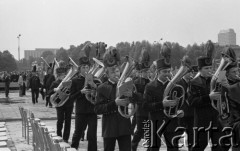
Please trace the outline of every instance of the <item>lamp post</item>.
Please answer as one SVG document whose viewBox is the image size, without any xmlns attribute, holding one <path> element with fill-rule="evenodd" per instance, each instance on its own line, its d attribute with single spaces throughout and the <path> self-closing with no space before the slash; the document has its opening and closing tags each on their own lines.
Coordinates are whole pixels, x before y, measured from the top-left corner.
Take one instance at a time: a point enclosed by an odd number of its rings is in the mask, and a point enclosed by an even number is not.
<svg viewBox="0 0 240 151">
<path fill-rule="evenodd" d="M 20 62 L 20 40 L 21 34 L 20 34 L 17 36 L 18 40 L 18 59 Z"/>
</svg>

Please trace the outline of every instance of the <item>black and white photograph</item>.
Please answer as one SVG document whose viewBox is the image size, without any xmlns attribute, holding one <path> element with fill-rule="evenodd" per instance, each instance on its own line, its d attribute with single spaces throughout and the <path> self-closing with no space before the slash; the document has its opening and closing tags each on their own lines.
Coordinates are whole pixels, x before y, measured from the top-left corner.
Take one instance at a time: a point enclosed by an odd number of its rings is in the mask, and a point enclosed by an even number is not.
<svg viewBox="0 0 240 151">
<path fill-rule="evenodd" d="M 240 10 L 240 0 L 234 0 L 0 0 L 0 151 L 240 151 L 240 22 L 239 18 Z"/>
</svg>

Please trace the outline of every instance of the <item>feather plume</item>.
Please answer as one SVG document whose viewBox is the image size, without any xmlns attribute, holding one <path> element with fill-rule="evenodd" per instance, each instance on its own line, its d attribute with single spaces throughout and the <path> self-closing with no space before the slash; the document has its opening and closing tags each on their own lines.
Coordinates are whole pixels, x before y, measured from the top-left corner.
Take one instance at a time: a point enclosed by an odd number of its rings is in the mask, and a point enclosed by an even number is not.
<svg viewBox="0 0 240 151">
<path fill-rule="evenodd" d="M 185 55 L 182 59 L 181 63 L 183 63 L 181 64 L 188 67 L 191 68 L 192 64 L 191 59 L 190 60 L 189 56 Z"/>
<path fill-rule="evenodd" d="M 96 58 L 101 60 L 102 58 L 103 60 L 103 56 L 106 51 L 107 44 L 106 44 L 103 42 L 99 42 L 97 43 L 96 44 Z"/>
<path fill-rule="evenodd" d="M 140 60 L 138 60 L 142 63 L 149 62 L 150 61 L 150 57 L 149 53 L 147 49 L 143 48 L 141 53 Z"/>
<path fill-rule="evenodd" d="M 165 58 L 167 62 L 170 62 L 171 54 L 171 48 L 166 44 L 168 43 L 164 43 L 160 52 L 160 58 Z"/>
<path fill-rule="evenodd" d="M 222 55 L 227 55 L 233 62 L 237 62 L 237 59 L 235 51 L 230 47 L 227 48 L 226 47 L 222 53 Z"/>
<path fill-rule="evenodd" d="M 212 40 L 208 40 L 205 47 L 206 51 L 206 56 L 212 59 L 213 59 L 213 56 L 215 52 L 215 49 L 214 44 L 210 41 Z"/>
<path fill-rule="evenodd" d="M 103 57 L 103 61 L 105 65 L 110 66 L 115 65 L 113 64 L 118 64 L 120 60 L 120 55 L 118 51 L 115 47 L 110 47 L 105 53 Z"/>
<path fill-rule="evenodd" d="M 61 60 L 57 63 L 59 63 L 59 67 L 65 67 L 65 62 L 62 60 Z"/>
<path fill-rule="evenodd" d="M 90 42 L 87 42 L 82 49 L 83 54 L 84 52 L 83 56 L 88 57 L 89 58 L 91 50 L 91 46 L 92 46 Z"/>
</svg>

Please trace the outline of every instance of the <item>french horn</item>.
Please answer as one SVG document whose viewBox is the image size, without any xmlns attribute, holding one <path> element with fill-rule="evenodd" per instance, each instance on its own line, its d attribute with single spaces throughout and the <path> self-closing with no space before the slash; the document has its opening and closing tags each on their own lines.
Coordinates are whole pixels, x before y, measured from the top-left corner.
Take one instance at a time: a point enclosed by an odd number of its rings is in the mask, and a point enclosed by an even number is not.
<svg viewBox="0 0 240 151">
<path fill-rule="evenodd" d="M 177 103 L 176 106 L 166 107 L 164 109 L 164 113 L 167 117 L 172 118 L 177 117 L 179 112 L 179 110 L 183 104 L 185 100 L 185 93 L 186 93 L 184 89 L 181 85 L 176 84 L 184 75 L 191 71 L 191 63 L 188 57 L 186 55 L 181 62 L 181 66 L 177 73 L 175 75 L 170 81 L 165 89 L 163 96 L 163 98 L 167 98 L 166 97 L 171 100 L 177 99 Z"/>
</svg>

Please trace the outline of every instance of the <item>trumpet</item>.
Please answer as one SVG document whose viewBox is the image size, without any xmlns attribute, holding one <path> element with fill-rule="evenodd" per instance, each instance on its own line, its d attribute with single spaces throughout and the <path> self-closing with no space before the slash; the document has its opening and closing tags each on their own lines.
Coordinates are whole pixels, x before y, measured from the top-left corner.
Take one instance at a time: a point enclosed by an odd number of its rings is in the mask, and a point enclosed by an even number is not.
<svg viewBox="0 0 240 151">
<path fill-rule="evenodd" d="M 85 80 L 84 88 L 80 91 L 85 94 L 87 100 L 94 104 L 96 103 L 95 97 L 96 93 L 96 87 L 97 86 L 93 87 L 94 84 L 98 85 L 102 83 L 101 79 L 105 73 L 105 67 L 103 63 L 99 60 L 95 58 L 93 58 L 94 63 L 95 62 L 91 69 L 90 69 L 88 73 L 86 73 Z"/>
<path fill-rule="evenodd" d="M 62 81 L 57 88 L 58 89 L 52 96 L 51 94 L 50 100 L 52 104 L 56 107 L 58 107 L 62 106 L 66 103 L 69 98 L 71 85 L 72 85 L 72 80 L 71 80 L 78 72 L 78 65 L 72 60 L 73 59 L 69 57 L 70 63 L 72 66 L 68 73 Z"/>
<path fill-rule="evenodd" d="M 166 107 L 164 109 L 164 113 L 167 117 L 172 118 L 177 117 L 179 109 L 180 109 L 183 104 L 185 100 L 185 89 L 180 85 L 176 84 L 184 75 L 191 71 L 191 63 L 188 57 L 184 57 L 182 61 L 182 64 L 180 68 L 173 78 L 171 80 L 169 79 L 170 81 L 165 89 L 163 96 L 163 98 L 169 97 L 167 98 L 172 99 L 177 99 L 177 104 L 176 106 Z"/>
<path fill-rule="evenodd" d="M 126 97 L 131 99 L 132 97 L 132 93 L 134 89 L 136 90 L 135 86 L 134 86 L 132 78 L 130 78 L 130 77 L 132 73 L 135 68 L 135 62 L 129 59 L 128 62 L 126 62 L 124 69 L 119 80 L 117 84 L 117 88 L 116 97 L 121 98 L 126 98 Z M 129 101 L 131 102 L 127 105 L 129 106 L 118 106 L 118 111 L 122 117 L 129 118 L 133 115 L 134 115 L 138 108 L 136 103 Z"/>
</svg>

